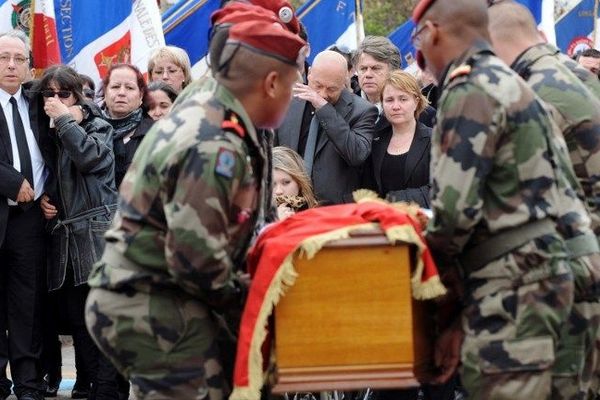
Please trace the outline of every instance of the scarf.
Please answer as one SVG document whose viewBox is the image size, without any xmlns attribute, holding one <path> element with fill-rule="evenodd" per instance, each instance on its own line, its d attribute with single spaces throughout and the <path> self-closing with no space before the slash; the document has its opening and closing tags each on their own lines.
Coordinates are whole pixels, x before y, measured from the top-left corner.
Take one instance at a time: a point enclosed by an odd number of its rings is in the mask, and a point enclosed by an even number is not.
<svg viewBox="0 0 600 400">
<path fill-rule="evenodd" d="M 131 132 L 138 127 L 143 118 L 143 112 L 142 108 L 137 108 L 125 117 L 119 118 L 111 118 L 108 114 L 108 112 L 105 112 L 105 119 L 112 125 L 114 132 L 114 141 L 122 138 Z"/>
</svg>

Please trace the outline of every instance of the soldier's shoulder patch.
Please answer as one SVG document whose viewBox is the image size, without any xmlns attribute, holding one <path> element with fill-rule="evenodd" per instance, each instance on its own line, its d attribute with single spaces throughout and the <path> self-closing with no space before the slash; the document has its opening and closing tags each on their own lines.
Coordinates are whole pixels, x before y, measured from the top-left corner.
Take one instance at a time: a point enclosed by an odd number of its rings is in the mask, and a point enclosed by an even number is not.
<svg viewBox="0 0 600 400">
<path fill-rule="evenodd" d="M 227 111 L 221 126 L 222 129 L 226 131 L 230 131 L 235 133 L 239 136 L 243 138 L 246 134 L 246 130 L 240 122 L 239 117 L 235 113 L 231 111 Z"/>
<path fill-rule="evenodd" d="M 463 76 L 469 75 L 471 73 L 472 67 L 469 65 L 464 64 L 457 67 L 451 71 L 449 76 L 449 80 L 452 80 L 458 77 Z"/>
<path fill-rule="evenodd" d="M 236 158 L 235 154 L 232 150 L 222 147 L 218 149 L 215 166 L 215 173 L 219 175 L 230 179 L 233 178 L 235 165 L 236 165 Z"/>
</svg>

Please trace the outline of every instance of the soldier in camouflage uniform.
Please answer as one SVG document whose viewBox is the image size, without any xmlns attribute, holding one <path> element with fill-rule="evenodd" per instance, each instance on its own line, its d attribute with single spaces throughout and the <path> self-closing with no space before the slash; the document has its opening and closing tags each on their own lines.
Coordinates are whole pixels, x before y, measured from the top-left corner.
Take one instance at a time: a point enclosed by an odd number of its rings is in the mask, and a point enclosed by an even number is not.
<svg viewBox="0 0 600 400">
<path fill-rule="evenodd" d="M 562 326 L 571 312 L 574 290 L 573 277 L 568 262 L 565 244 L 554 223 L 566 203 L 564 173 L 566 153 L 558 160 L 560 148 L 553 144 L 553 123 L 545 108 L 529 87 L 490 51 L 488 42 L 486 1 L 482 0 L 421 0 L 412 15 L 417 25 L 413 38 L 421 68 L 426 64 L 438 78 L 442 93 L 438 106 L 437 122 L 432 141 L 432 206 L 434 214 L 425 236 L 442 270 L 459 266 L 464 287 L 462 321 L 457 321 L 441 335 L 436 346 L 436 362 L 441 369 L 438 381 L 443 381 L 452 375 L 459 363 L 458 348 L 462 359 L 461 380 L 471 399 L 546 399 L 552 396 L 553 368 L 561 340 Z M 576 226 L 586 226 L 585 212 Z"/>
<path fill-rule="evenodd" d="M 234 272 L 242 265 L 255 226 L 265 211 L 265 200 L 271 196 L 270 189 L 265 183 L 269 166 L 265 147 L 255 128 L 274 128 L 282 121 L 291 99 L 292 88 L 299 76 L 298 66 L 305 44 L 298 36 L 288 31 L 273 13 L 254 6 L 246 6 L 250 9 L 227 32 L 226 40 L 211 43 L 211 53 L 217 52 L 216 64 L 212 65 L 214 78 L 208 77 L 187 87 L 170 114 L 151 130 L 141 145 L 121 187 L 120 209 L 109 233 L 105 253 L 91 274 L 89 283 L 92 288 L 86 306 L 86 322 L 91 334 L 100 348 L 132 383 L 137 399 L 225 399 L 228 390 L 222 367 L 223 361 L 218 344 L 216 314 L 225 314 L 241 306 L 244 279 Z"/>
<path fill-rule="evenodd" d="M 600 102 L 579 78 L 572 71 L 568 57 L 563 55 L 553 46 L 545 43 L 538 30 L 533 17 L 526 7 L 512 1 L 494 3 L 489 10 L 489 28 L 493 46 L 499 57 L 528 82 L 541 99 L 550 107 L 553 116 L 566 140 L 571 160 L 580 183 L 572 186 L 580 190 L 579 196 L 586 199 L 594 221 L 597 233 L 600 226 L 600 210 L 597 206 L 600 193 Z M 575 301 L 572 314 L 564 328 L 562 351 L 565 355 L 554 369 L 558 378 L 556 388 L 563 398 L 592 398 L 598 390 L 597 373 L 600 341 L 596 342 L 599 335 L 600 315 L 600 257 L 598 253 L 598 241 L 593 234 L 584 234 L 580 230 L 566 229 L 564 236 L 572 258 L 571 262 L 576 284 Z M 573 371 L 573 365 L 579 366 L 579 371 Z"/>
</svg>

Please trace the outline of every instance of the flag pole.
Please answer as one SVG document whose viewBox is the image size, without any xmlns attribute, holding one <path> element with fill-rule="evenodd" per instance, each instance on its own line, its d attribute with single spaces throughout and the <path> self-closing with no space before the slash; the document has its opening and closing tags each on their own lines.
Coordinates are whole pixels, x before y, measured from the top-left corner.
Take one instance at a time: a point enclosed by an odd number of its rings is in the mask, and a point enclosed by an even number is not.
<svg viewBox="0 0 600 400">
<path fill-rule="evenodd" d="M 355 0 L 355 19 L 356 31 L 357 45 L 358 47 L 364 38 L 364 30 L 362 10 L 361 4 L 361 0 Z"/>
<path fill-rule="evenodd" d="M 595 0 L 594 2 L 593 17 L 593 47 L 596 48 L 598 47 L 598 39 L 597 35 L 598 21 L 598 14 L 599 2 L 600 0 Z"/>
</svg>

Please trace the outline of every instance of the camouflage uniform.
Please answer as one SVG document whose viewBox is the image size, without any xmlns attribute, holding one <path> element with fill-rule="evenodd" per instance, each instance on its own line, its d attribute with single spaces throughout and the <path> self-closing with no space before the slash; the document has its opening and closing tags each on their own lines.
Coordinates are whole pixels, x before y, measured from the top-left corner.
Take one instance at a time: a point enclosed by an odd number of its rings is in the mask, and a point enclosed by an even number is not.
<svg viewBox="0 0 600 400">
<path fill-rule="evenodd" d="M 449 66 L 448 73 L 440 80 L 443 93 L 440 99 L 436 126 L 432 140 L 432 206 L 434 214 L 427 231 L 427 240 L 441 267 L 459 261 L 464 277 L 466 307 L 463 311 L 463 329 L 465 336 L 461 351 L 461 379 L 471 399 L 545 399 L 551 396 L 553 368 L 562 333 L 561 328 L 571 312 L 574 288 L 565 245 L 555 226 L 555 220 L 560 214 L 564 195 L 559 187 L 559 172 L 551 139 L 553 125 L 546 111 L 531 89 L 491 52 L 487 43 L 479 42 Z"/>
<path fill-rule="evenodd" d="M 565 56 L 560 54 L 554 46 L 546 44 L 539 44 L 529 48 L 516 59 L 511 67 L 526 80 L 542 100 L 551 108 L 552 114 L 566 140 L 571 160 L 576 174 L 581 186 L 576 181 L 571 185 L 580 191 L 579 196 L 586 199 L 594 221 L 597 233 L 600 226 L 600 209 L 598 208 L 600 197 L 600 102 L 588 89 L 584 84 L 564 63 Z M 568 226 L 562 232 L 573 258 L 572 265 L 576 286 L 574 308 L 568 322 L 564 327 L 562 351 L 566 357 L 554 367 L 558 377 L 556 388 L 563 398 L 591 398 L 597 390 L 598 384 L 597 379 L 592 384 L 593 371 L 598 369 L 598 349 L 595 339 L 599 335 L 600 315 L 599 289 L 600 259 L 597 240 L 589 231 L 588 227 L 578 227 Z M 573 374 L 573 365 L 579 366 L 578 374 Z M 576 208 L 566 208 L 575 213 Z"/>
<path fill-rule="evenodd" d="M 107 246 L 102 259 L 95 267 L 89 279 L 91 290 L 86 307 L 87 326 L 100 348 L 132 383 L 139 399 L 224 399 L 227 393 L 218 341 L 216 314 L 239 308 L 241 304 L 241 287 L 234 272 L 242 263 L 255 226 L 264 215 L 265 204 L 271 193 L 269 185 L 265 181 L 269 168 L 264 138 L 259 138 L 243 107 L 228 90 L 210 77 L 188 86 L 169 116 L 155 125 L 141 145 L 121 187 L 120 209 L 112 229 L 107 234 Z"/>
</svg>

